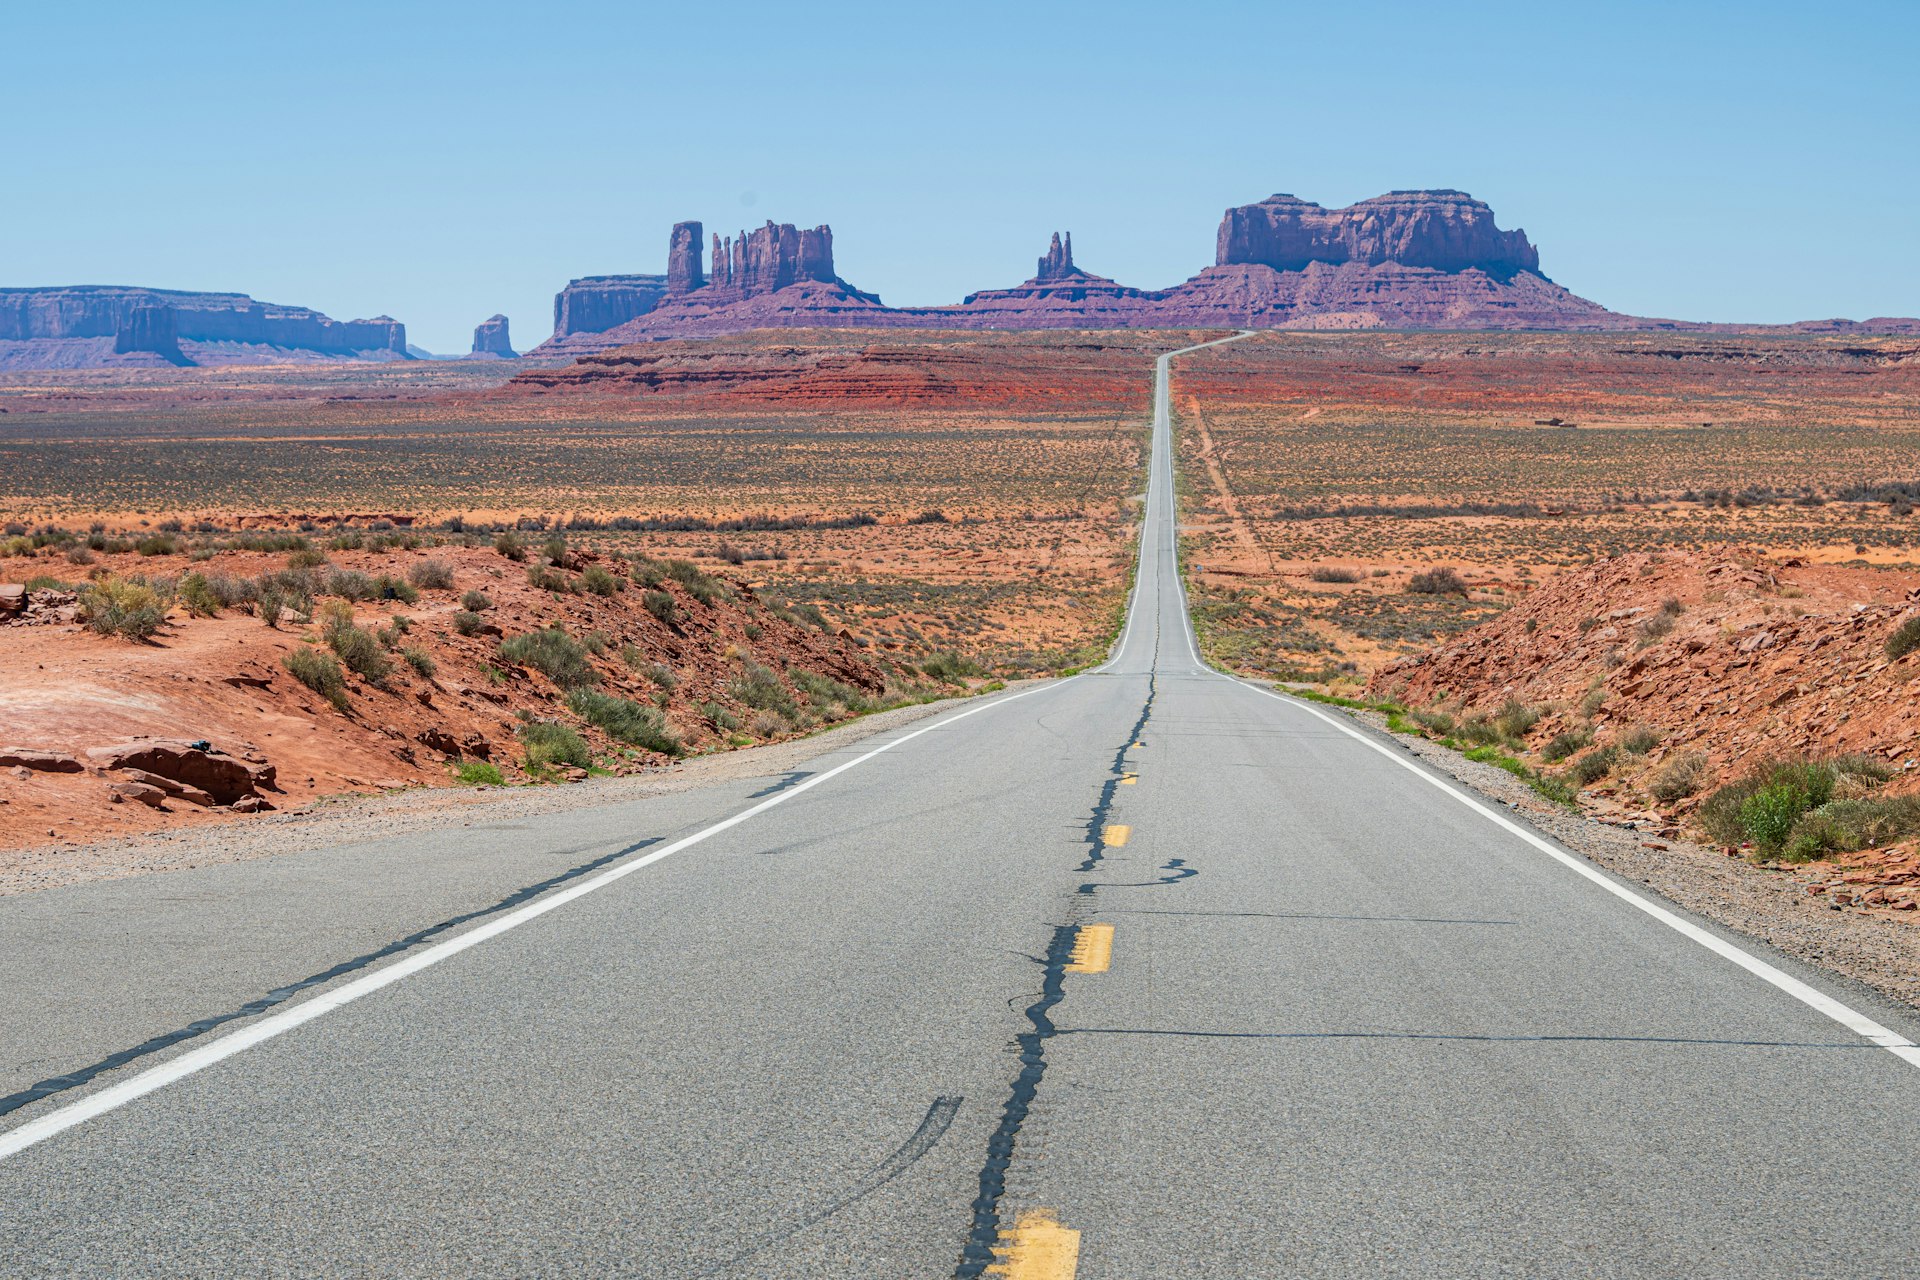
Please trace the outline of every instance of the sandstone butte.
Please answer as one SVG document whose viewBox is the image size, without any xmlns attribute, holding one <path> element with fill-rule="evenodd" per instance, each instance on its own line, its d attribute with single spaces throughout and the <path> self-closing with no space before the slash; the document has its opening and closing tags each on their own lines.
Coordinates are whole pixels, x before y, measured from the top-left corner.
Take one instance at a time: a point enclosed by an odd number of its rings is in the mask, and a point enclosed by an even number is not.
<svg viewBox="0 0 1920 1280">
<path fill-rule="evenodd" d="M 503 314 L 497 313 L 475 327 L 471 352 L 472 356 L 478 358 L 515 358 L 516 354 L 511 345 L 508 318 Z"/>
<path fill-rule="evenodd" d="M 335 359 L 400 360 L 409 358 L 405 326 L 387 316 L 342 322 L 307 308 L 260 302 L 244 294 L 201 293 L 119 286 L 72 286 L 0 290 L 0 370 L 107 366 L 156 367 Z"/>
<path fill-rule="evenodd" d="M 703 265 L 701 223 L 675 224 L 665 275 L 593 276 L 572 281 L 556 298 L 554 335 L 530 354 L 539 357 L 579 356 L 660 339 L 714 336 L 768 327 L 973 329 L 1243 327 L 1300 329 L 1643 330 L 1920 333 L 1920 319 L 1821 320 L 1786 326 L 1737 326 L 1633 317 L 1576 296 L 1541 272 L 1538 252 L 1522 230 L 1500 230 L 1488 205 L 1458 190 L 1398 191 L 1334 210 L 1285 194 L 1227 210 L 1216 234 L 1215 263 L 1181 284 L 1154 291 L 1125 286 L 1074 265 L 1071 238 L 1055 234 L 1033 277 L 1012 287 L 974 292 L 954 306 L 894 308 L 836 275 L 831 230 L 773 223 L 730 237 L 711 236 L 712 272 Z"/>
</svg>

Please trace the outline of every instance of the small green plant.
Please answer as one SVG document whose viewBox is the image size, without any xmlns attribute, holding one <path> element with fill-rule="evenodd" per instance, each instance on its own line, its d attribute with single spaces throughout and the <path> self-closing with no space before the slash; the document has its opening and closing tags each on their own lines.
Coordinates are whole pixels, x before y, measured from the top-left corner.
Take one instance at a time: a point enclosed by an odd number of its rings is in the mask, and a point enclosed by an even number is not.
<svg viewBox="0 0 1920 1280">
<path fill-rule="evenodd" d="M 300 646 L 288 654 L 283 661 L 284 666 L 298 681 L 321 696 L 339 711 L 346 712 L 349 707 L 343 670 L 337 659 L 331 654 L 305 646 Z"/>
<path fill-rule="evenodd" d="M 165 608 L 157 592 L 149 585 L 116 576 L 109 576 L 92 584 L 81 593 L 80 600 L 83 620 L 89 628 L 101 634 L 138 642 L 149 641 L 164 624 Z"/>
<path fill-rule="evenodd" d="M 327 558 L 324 552 L 308 546 L 300 546 L 287 555 L 286 568 L 293 570 L 309 570 L 321 568 L 327 564 Z"/>
<path fill-rule="evenodd" d="M 342 606 L 338 611 L 330 609 L 323 624 L 322 637 L 347 668 L 358 674 L 370 684 L 378 686 L 392 673 L 393 665 L 376 636 L 353 622 L 351 610 Z"/>
<path fill-rule="evenodd" d="M 413 584 L 404 579 L 384 574 L 374 579 L 374 598 L 411 604 L 418 603 L 419 591 Z"/>
<path fill-rule="evenodd" d="M 528 566 L 527 575 L 529 583 L 536 589 L 563 595 L 574 593 L 575 587 L 573 580 L 564 572 L 543 564 L 536 564 Z"/>
<path fill-rule="evenodd" d="M 462 594 L 459 602 L 463 610 L 474 613 L 478 613 L 492 607 L 493 602 L 485 593 L 477 589 L 470 589 Z"/>
<path fill-rule="evenodd" d="M 430 678 L 436 673 L 436 664 L 431 655 L 425 650 L 416 646 L 404 648 L 402 655 L 410 667 L 422 677 Z"/>
<path fill-rule="evenodd" d="M 138 554 L 145 557 L 176 554 L 180 548 L 180 544 L 171 534 L 160 533 L 143 537 L 136 542 L 135 549 Z"/>
<path fill-rule="evenodd" d="M 479 613 L 462 609 L 453 616 L 452 624 L 456 632 L 463 636 L 476 635 L 485 624 L 485 620 Z"/>
<path fill-rule="evenodd" d="M 744 661 L 741 673 L 728 683 L 728 692 L 737 700 L 748 707 L 773 713 L 788 721 L 796 720 L 800 712 L 790 693 L 772 669 L 749 658 Z"/>
<path fill-rule="evenodd" d="M 715 701 L 708 701 L 701 704 L 700 709 L 701 713 L 716 730 L 724 734 L 729 734 L 738 729 L 740 725 L 739 718 L 723 705 Z"/>
<path fill-rule="evenodd" d="M 525 546 L 513 530 L 504 530 L 496 537 L 493 545 L 495 552 L 513 562 L 524 562 L 527 557 Z"/>
<path fill-rule="evenodd" d="M 524 749 L 526 768 L 531 772 L 558 765 L 586 768 L 591 762 L 591 753 L 585 740 L 571 727 L 548 721 L 533 721 L 519 727 L 519 736 Z"/>
<path fill-rule="evenodd" d="M 1708 776 L 1708 761 L 1705 755 L 1694 752 L 1671 757 L 1656 770 L 1648 781 L 1648 790 L 1656 799 L 1665 803 L 1673 803 L 1696 794 L 1705 783 Z"/>
<path fill-rule="evenodd" d="M 600 678 L 589 662 L 586 649 L 559 627 L 553 627 L 508 638 L 499 645 L 500 655 L 507 660 L 539 670 L 560 688 L 568 690 L 596 685 Z"/>
<path fill-rule="evenodd" d="M 451 589 L 454 584 L 453 567 L 444 561 L 436 559 L 428 559 L 415 564 L 408 569 L 407 578 L 415 586 L 422 589 Z"/>
<path fill-rule="evenodd" d="M 505 782 L 504 776 L 498 767 L 488 762 L 469 760 L 457 762 L 453 770 L 455 779 L 461 784 L 476 786 L 481 785 L 502 786 Z"/>
<path fill-rule="evenodd" d="M 1841 775 L 1832 762 L 1785 759 L 1762 762 L 1737 779 L 1717 789 L 1701 805 L 1698 816 L 1701 824 L 1715 840 L 1728 845 L 1751 841 L 1759 852 L 1770 855 L 1779 853 L 1793 827 L 1802 815 L 1829 802 Z"/>
<path fill-rule="evenodd" d="M 181 601 L 192 615 L 199 617 L 214 617 L 220 612 L 222 601 L 205 576 L 197 571 L 183 576 L 178 585 L 178 592 Z"/>
<path fill-rule="evenodd" d="M 684 616 L 672 594 L 663 590 L 646 590 L 641 600 L 647 611 L 667 626 L 677 626 L 682 620 Z"/>
<path fill-rule="evenodd" d="M 1519 742 L 1532 730 L 1542 717 L 1542 712 L 1538 709 L 1528 705 L 1517 697 L 1510 696 L 1493 717 L 1493 725 L 1508 741 Z"/>
<path fill-rule="evenodd" d="M 1415 574 L 1409 579 L 1408 591 L 1412 593 L 1436 595 L 1455 594 L 1463 596 L 1469 594 L 1469 584 L 1451 567 L 1437 567 L 1428 571 Z"/>
<path fill-rule="evenodd" d="M 1622 749 L 1633 755 L 1643 756 L 1661 742 L 1661 736 L 1657 730 L 1643 725 L 1636 725 L 1625 731 L 1617 743 Z"/>
<path fill-rule="evenodd" d="M 1592 729 L 1585 727 L 1574 727 L 1559 733 L 1541 748 L 1541 758 L 1550 763 L 1559 763 L 1592 744 L 1593 738 Z"/>
<path fill-rule="evenodd" d="M 956 685 L 963 683 L 967 678 L 984 676 L 987 672 L 977 662 L 952 652 L 938 651 L 928 655 L 920 664 L 921 669 L 927 676 L 947 684 Z"/>
<path fill-rule="evenodd" d="M 624 589 L 624 581 L 599 565 L 595 564 L 587 567 L 581 575 L 581 584 L 588 593 L 603 597 L 610 597 Z"/>
<path fill-rule="evenodd" d="M 617 740 L 671 756 L 680 754 L 682 747 L 680 739 L 658 709 L 623 698 L 587 689 L 574 689 L 567 698 L 569 709 Z"/>
<path fill-rule="evenodd" d="M 1310 580 L 1317 583 L 1336 584 L 1349 584 L 1358 583 L 1364 580 L 1364 575 L 1360 570 L 1333 566 L 1316 566 L 1308 572 Z"/>
<path fill-rule="evenodd" d="M 1890 660 L 1897 660 L 1920 648 L 1920 613 L 1906 619 L 1899 624 L 1887 639 L 1885 647 L 1886 654 Z"/>
<path fill-rule="evenodd" d="M 1619 747 L 1610 745 L 1596 748 L 1575 759 L 1569 767 L 1569 773 L 1579 785 L 1589 786 L 1605 778 L 1614 768 L 1620 752 Z"/>
</svg>

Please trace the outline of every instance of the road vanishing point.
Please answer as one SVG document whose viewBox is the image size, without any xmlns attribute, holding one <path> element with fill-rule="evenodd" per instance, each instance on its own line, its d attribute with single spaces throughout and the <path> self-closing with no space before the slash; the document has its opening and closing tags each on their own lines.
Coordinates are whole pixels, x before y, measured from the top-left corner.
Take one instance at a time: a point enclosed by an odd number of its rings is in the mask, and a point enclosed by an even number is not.
<svg viewBox="0 0 1920 1280">
<path fill-rule="evenodd" d="M 986 697 L 814 756 L 799 773 L 719 782 L 652 798 L 0 899 L 0 1274 L 14 1276 L 1086 1277 L 1868 1277 L 1913 1275 L 1920 1067 L 1914 1012 L 1701 920 L 1600 869 L 1348 717 L 1216 672 L 1199 657 L 1179 575 L 1169 398 L 1170 359 L 1157 360 L 1150 475 L 1134 594 L 1111 660 L 1083 674 Z"/>
</svg>

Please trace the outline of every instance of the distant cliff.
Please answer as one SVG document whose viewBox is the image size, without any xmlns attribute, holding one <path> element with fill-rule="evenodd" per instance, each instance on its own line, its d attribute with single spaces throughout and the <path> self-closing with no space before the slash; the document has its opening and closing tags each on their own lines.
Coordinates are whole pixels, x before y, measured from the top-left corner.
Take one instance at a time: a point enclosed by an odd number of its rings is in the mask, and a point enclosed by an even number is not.
<svg viewBox="0 0 1920 1280">
<path fill-rule="evenodd" d="M 0 368 L 65 367 L 141 363 L 212 364 L 311 359 L 407 359 L 405 326 L 389 317 L 341 322 L 310 309 L 259 302 L 243 294 L 200 293 L 121 286 L 72 286 L 0 290 Z"/>
</svg>

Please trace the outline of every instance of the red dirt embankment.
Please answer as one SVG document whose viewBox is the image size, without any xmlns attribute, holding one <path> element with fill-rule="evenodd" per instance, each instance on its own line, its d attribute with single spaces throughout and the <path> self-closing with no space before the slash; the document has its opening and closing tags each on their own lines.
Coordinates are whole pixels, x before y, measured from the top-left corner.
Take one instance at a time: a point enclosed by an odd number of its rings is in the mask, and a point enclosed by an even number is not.
<svg viewBox="0 0 1920 1280">
<path fill-rule="evenodd" d="M 1500 616 L 1427 653 L 1389 664 L 1374 675 L 1370 690 L 1418 706 L 1457 700 L 1466 712 L 1491 711 L 1509 697 L 1558 706 L 1528 736 L 1543 743 L 1575 722 L 1582 701 L 1600 702 L 1590 718 L 1600 742 L 1613 729 L 1645 724 L 1662 734 L 1651 758 L 1682 751 L 1702 751 L 1717 774 L 1737 773 L 1758 756 L 1872 753 L 1902 768 L 1920 752 L 1920 654 L 1892 661 L 1884 649 L 1889 636 L 1920 599 L 1920 584 L 1912 575 L 1772 560 L 1755 551 L 1712 556 L 1636 554 L 1609 558 L 1559 578 Z"/>
<path fill-rule="evenodd" d="M 276 630 L 243 603 L 200 618 L 176 602 L 150 643 L 98 635 L 76 620 L 71 595 L 44 588 L 26 592 L 27 609 L 0 613 L 0 749 L 19 748 L 0 770 L 0 849 L 235 818 L 233 808 L 176 792 L 168 800 L 126 789 L 130 775 L 88 751 L 142 737 L 197 741 L 278 773 L 260 797 L 283 810 L 327 794 L 449 782 L 456 761 L 491 762 L 510 780 L 523 776 L 526 757 L 519 731 L 530 720 L 553 720 L 582 734 L 601 766 L 622 774 L 662 764 L 667 755 L 612 737 L 569 708 L 565 690 L 539 670 L 501 655 L 501 639 L 556 626 L 583 644 L 591 688 L 663 713 L 666 729 L 693 751 L 779 737 L 851 714 L 845 702 L 880 695 L 888 680 L 854 645 L 756 597 L 745 583 L 696 575 L 693 586 L 650 568 L 575 548 L 555 567 L 530 557 L 547 586 L 531 583 L 527 567 L 486 548 L 446 545 L 376 551 L 336 550 L 312 574 L 320 583 L 312 622 L 284 614 Z M 347 604 L 327 582 L 334 573 L 399 580 L 431 560 L 451 573 L 452 587 L 419 587 L 416 601 L 361 599 L 349 605 L 358 628 L 378 636 L 391 672 L 374 682 L 347 671 L 342 709 L 294 677 L 284 660 L 295 651 L 327 652 L 320 607 Z M 192 571 L 238 580 L 287 571 L 286 555 L 229 550 L 198 562 L 179 555 L 98 557 L 90 571 L 177 580 Z M 16 580 L 69 565 L 41 557 L 7 560 L 0 572 Z M 477 615 L 462 610 L 476 589 L 490 600 Z M 612 575 L 594 578 L 606 596 L 586 588 L 590 568 Z M 558 778 L 566 771 L 535 769 L 533 775 Z"/>
</svg>

